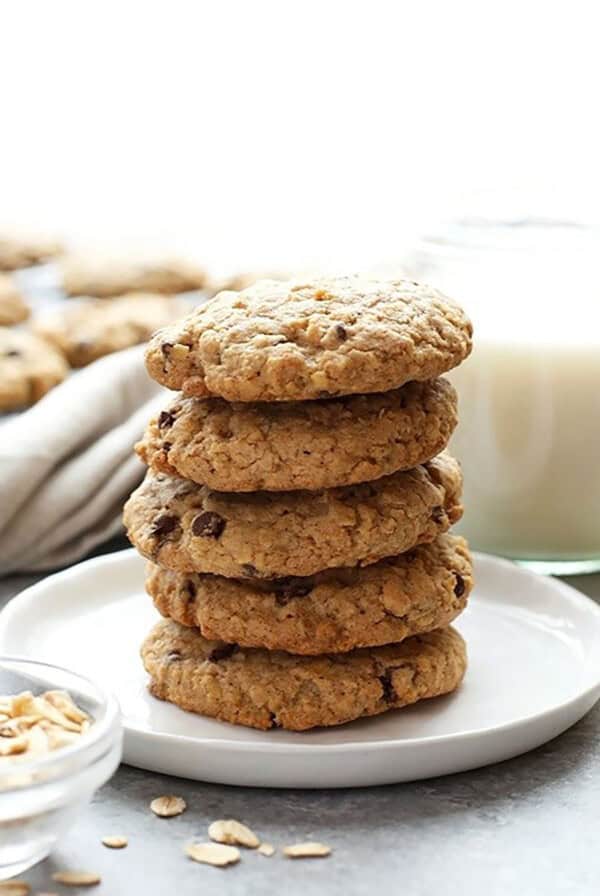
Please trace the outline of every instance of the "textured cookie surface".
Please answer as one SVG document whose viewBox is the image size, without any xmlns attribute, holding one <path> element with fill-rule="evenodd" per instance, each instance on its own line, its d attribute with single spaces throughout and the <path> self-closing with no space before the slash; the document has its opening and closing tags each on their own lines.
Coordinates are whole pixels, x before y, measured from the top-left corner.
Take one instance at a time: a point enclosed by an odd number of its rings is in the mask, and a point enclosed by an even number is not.
<svg viewBox="0 0 600 896">
<path fill-rule="evenodd" d="M 313 402 L 229 403 L 220 398 L 195 399 L 178 396 L 149 424 L 143 439 L 136 447 L 141 459 L 156 471 L 179 475 L 217 490 L 242 491 L 307 489 L 312 490 L 369 481 L 426 462 L 445 448 L 457 421 L 455 390 L 446 380 L 438 379 L 421 383 L 413 382 L 391 392 L 351 396 Z"/>
<path fill-rule="evenodd" d="M 356 648 L 400 642 L 408 637 L 449 625 L 464 608 L 473 585 L 472 564 L 464 539 L 444 534 L 429 545 L 422 545 L 406 553 L 363 568 L 332 569 L 309 577 L 289 577 L 271 581 L 253 582 L 228 579 L 221 576 L 177 573 L 149 564 L 146 587 L 161 615 L 187 626 L 197 627 L 207 639 L 306 655 L 345 652 Z"/>
<path fill-rule="evenodd" d="M 68 366 L 61 354 L 43 340 L 28 332 L 11 328 L 0 327 L 0 411 L 13 410 L 33 404 L 54 386 L 61 382 L 68 374 Z"/>
<path fill-rule="evenodd" d="M 206 278 L 205 272 L 196 266 L 182 259 L 130 259 L 98 257 L 82 257 L 72 256 L 64 260 L 62 265 L 63 279 L 63 288 L 68 295 L 83 295 L 105 298 L 117 296 L 131 292 L 151 292 L 165 294 L 173 294 L 202 288 Z"/>
<path fill-rule="evenodd" d="M 125 504 L 124 519 L 130 540 L 143 556 L 174 571 L 210 572 L 228 577 L 271 578 L 290 575 L 303 577 L 328 568 L 369 564 L 433 540 L 460 517 L 462 479 L 457 462 L 444 453 L 427 464 L 365 484 L 313 492 L 261 492 L 246 494 L 215 492 L 203 486 L 165 475 L 150 473 Z"/>
<path fill-rule="evenodd" d="M 181 321 L 156 334 L 147 349 L 146 360 L 150 375 L 164 385 L 193 397 L 220 396 L 230 401 L 272 401 L 316 399 L 335 395 L 389 391 L 411 380 L 429 380 L 458 365 L 470 353 L 472 327 L 460 308 L 436 290 L 407 280 L 387 281 L 345 277 L 312 279 L 306 282 L 262 281 L 240 292 L 223 292 Z"/>
<path fill-rule="evenodd" d="M 11 271 L 41 263 L 55 257 L 63 251 L 62 245 L 56 240 L 37 238 L 22 238 L 5 234 L 0 234 L 0 271 Z"/>
<path fill-rule="evenodd" d="M 150 690 L 154 696 L 174 703 L 182 708 L 233 723 L 263 729 L 281 727 L 292 730 L 304 730 L 317 726 L 331 726 L 412 704 L 420 700 L 448 693 L 459 686 L 466 668 L 466 648 L 462 638 L 452 627 L 413 637 L 398 644 L 318 657 L 300 657 L 281 652 L 242 648 L 204 639 L 194 630 L 170 621 L 162 621 L 155 626 L 142 646 L 143 663 L 151 677 Z"/>
<path fill-rule="evenodd" d="M 9 276 L 0 273 L 0 326 L 9 326 L 23 321 L 28 317 L 30 312 L 28 306 L 24 300 L 14 280 Z"/>
<path fill-rule="evenodd" d="M 34 331 L 63 352 L 72 367 L 82 367 L 107 354 L 147 341 L 155 330 L 185 313 L 188 307 L 185 301 L 155 294 L 138 293 L 116 298 L 110 302 L 100 299 L 84 299 L 74 304 L 65 304 L 39 315 L 33 325 Z"/>
</svg>

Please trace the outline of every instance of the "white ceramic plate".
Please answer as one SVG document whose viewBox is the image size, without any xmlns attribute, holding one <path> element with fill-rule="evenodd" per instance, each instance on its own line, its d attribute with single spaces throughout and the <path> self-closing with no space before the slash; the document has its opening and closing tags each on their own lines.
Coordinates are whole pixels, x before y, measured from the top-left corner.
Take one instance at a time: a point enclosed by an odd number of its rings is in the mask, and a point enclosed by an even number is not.
<svg viewBox="0 0 600 896">
<path fill-rule="evenodd" d="M 470 664 L 464 684 L 456 694 L 339 727 L 297 734 L 279 730 L 265 733 L 199 717 L 154 699 L 146 691 L 146 677 L 138 656 L 139 644 L 157 616 L 143 589 L 143 562 L 132 550 L 93 559 L 42 581 L 15 598 L 0 615 L 0 651 L 57 663 L 101 681 L 118 693 L 126 727 L 124 761 L 146 769 L 206 781 L 237 785 L 288 787 L 362 786 L 412 780 L 470 769 L 518 755 L 558 735 L 584 715 L 600 696 L 600 608 L 587 598 L 557 580 L 539 577 L 506 561 L 482 555 L 476 557 L 477 586 L 468 608 L 456 624 L 468 641 Z"/>
</svg>

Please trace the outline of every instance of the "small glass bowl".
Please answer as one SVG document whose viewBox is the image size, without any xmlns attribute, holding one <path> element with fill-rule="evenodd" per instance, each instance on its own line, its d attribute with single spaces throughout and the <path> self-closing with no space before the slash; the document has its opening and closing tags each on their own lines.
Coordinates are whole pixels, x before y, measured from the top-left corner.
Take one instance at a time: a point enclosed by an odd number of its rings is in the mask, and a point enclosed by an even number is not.
<svg viewBox="0 0 600 896">
<path fill-rule="evenodd" d="M 36 695 L 46 690 L 57 689 L 67 691 L 77 705 L 89 714 L 94 722 L 79 742 L 32 760 L 0 764 L 0 880 L 19 874 L 46 857 L 91 799 L 95 791 L 111 777 L 120 762 L 122 750 L 122 727 L 119 706 L 116 698 L 84 677 L 60 667 L 35 661 L 10 657 L 0 657 L 0 694 L 11 695 L 28 689 Z"/>
</svg>

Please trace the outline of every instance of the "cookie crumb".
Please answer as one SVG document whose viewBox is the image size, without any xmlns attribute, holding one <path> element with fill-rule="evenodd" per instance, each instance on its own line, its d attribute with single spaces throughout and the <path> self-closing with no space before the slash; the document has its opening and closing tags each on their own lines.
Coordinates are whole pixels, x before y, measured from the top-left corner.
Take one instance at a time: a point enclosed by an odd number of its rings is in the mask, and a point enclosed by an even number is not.
<svg viewBox="0 0 600 896">
<path fill-rule="evenodd" d="M 107 847 L 113 849 L 120 849 L 124 848 L 128 846 L 128 839 L 123 836 L 107 836 L 101 839 L 102 844 Z"/>
<path fill-rule="evenodd" d="M 258 847 L 258 853 L 266 857 L 270 857 L 274 855 L 275 851 L 275 847 L 271 843 L 265 842 Z"/>
<path fill-rule="evenodd" d="M 212 822 L 208 829 L 208 833 L 211 840 L 224 844 L 240 845 L 249 848 L 256 848 L 260 846 L 260 840 L 250 828 L 233 819 L 227 820 L 219 820 Z"/>
<path fill-rule="evenodd" d="M 219 867 L 223 867 L 228 865 L 237 863 L 241 857 L 239 850 L 234 846 L 215 843 L 202 843 L 200 844 L 188 844 L 185 848 L 186 853 L 193 861 Z"/>
<path fill-rule="evenodd" d="M 180 797 L 171 795 L 167 795 L 156 798 L 151 802 L 150 807 L 151 811 L 159 817 L 164 818 L 174 817 L 183 813 L 186 809 L 187 805 L 184 799 Z"/>
<path fill-rule="evenodd" d="M 98 884 L 102 881 L 100 875 L 92 872 L 78 871 L 67 871 L 57 871 L 52 874 L 52 880 L 63 885 L 77 887 L 93 886 Z"/>
<path fill-rule="evenodd" d="M 283 852 L 287 857 L 292 858 L 324 857 L 330 855 L 332 849 L 328 846 L 318 842 L 305 842 L 284 847 Z"/>
</svg>

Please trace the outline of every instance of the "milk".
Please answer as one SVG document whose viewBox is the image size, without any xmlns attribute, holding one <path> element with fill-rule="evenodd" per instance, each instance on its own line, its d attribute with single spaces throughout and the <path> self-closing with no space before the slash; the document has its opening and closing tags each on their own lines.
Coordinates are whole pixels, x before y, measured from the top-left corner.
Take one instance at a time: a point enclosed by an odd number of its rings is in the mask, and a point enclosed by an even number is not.
<svg viewBox="0 0 600 896">
<path fill-rule="evenodd" d="M 552 246 L 535 244 L 524 249 L 461 251 L 435 248 L 428 256 L 422 252 L 413 268 L 415 274 L 448 292 L 466 308 L 475 325 L 474 349 L 470 359 L 449 375 L 459 392 L 459 425 L 449 448 L 463 464 L 465 516 L 457 529 L 469 537 L 472 547 L 518 559 L 574 562 L 572 572 L 600 566 L 600 273 L 600 252 L 591 252 L 588 243 L 576 251 L 553 239 Z M 568 571 L 568 563 L 554 568 Z"/>
</svg>

